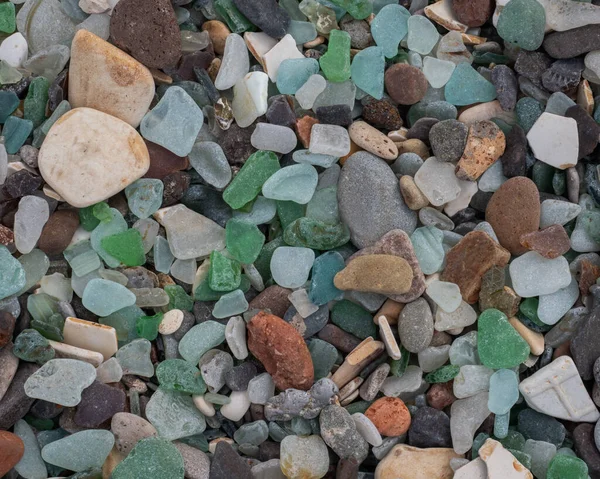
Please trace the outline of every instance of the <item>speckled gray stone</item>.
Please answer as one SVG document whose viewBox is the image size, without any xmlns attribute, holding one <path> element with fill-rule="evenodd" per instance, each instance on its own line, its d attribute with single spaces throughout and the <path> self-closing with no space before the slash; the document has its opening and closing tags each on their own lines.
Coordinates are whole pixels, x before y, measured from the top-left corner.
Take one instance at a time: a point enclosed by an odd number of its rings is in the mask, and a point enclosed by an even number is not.
<svg viewBox="0 0 600 479">
<path fill-rule="evenodd" d="M 434 325 L 432 313 L 428 303 L 424 298 L 420 298 L 410 303 L 406 304 L 400 315 L 398 323 L 398 329 L 401 343 L 410 352 L 417 353 L 428 347 L 433 336 L 434 329 Z"/>
<path fill-rule="evenodd" d="M 429 133 L 429 138 L 434 156 L 441 161 L 451 162 L 458 161 L 462 155 L 466 144 L 468 132 L 468 127 L 463 123 L 456 120 L 449 119 L 436 123 L 431 129 Z"/>
<path fill-rule="evenodd" d="M 341 406 L 331 405 L 323 409 L 319 418 L 321 435 L 326 444 L 342 459 L 348 459 L 354 457 L 360 464 L 367 456 L 369 448 L 367 443 L 357 431 L 354 421 L 348 411 Z"/>
</svg>

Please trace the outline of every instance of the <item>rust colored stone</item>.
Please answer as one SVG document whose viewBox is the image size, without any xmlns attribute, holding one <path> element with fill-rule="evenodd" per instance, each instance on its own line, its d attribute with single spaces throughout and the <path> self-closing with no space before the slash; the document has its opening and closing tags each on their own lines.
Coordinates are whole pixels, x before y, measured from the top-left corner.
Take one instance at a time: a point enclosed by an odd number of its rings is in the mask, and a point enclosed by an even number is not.
<svg viewBox="0 0 600 479">
<path fill-rule="evenodd" d="M 188 157 L 181 157 L 177 156 L 168 150 L 157 144 L 145 140 L 145 143 L 148 149 L 150 160 L 150 168 L 143 178 L 151 178 L 162 179 L 173 172 L 185 170 L 190 167 Z"/>
<path fill-rule="evenodd" d="M 202 31 L 207 31 L 211 40 L 215 53 L 221 55 L 224 53 L 226 38 L 231 33 L 228 27 L 222 22 L 218 20 L 210 20 L 203 23 L 201 27 Z"/>
<path fill-rule="evenodd" d="M 411 423 L 411 418 L 409 410 L 401 399 L 392 397 L 384 397 L 377 400 L 366 410 L 365 414 L 373 423 L 381 434 L 385 436 L 399 436 L 408 431 Z"/>
<path fill-rule="evenodd" d="M 540 231 L 535 231 L 522 235 L 520 239 L 521 245 L 529 249 L 537 252 L 547 258 L 552 259 L 562 255 L 570 250 L 570 240 L 568 235 L 563 226 L 554 224 Z"/>
<path fill-rule="evenodd" d="M 282 319 L 271 314 L 260 312 L 248 324 L 248 347 L 252 354 L 264 365 L 266 370 L 271 374 L 277 388 L 282 391 L 289 388 L 307 390 L 313 385 L 314 377 L 312 358 L 302 336 L 290 325 Z"/>
<path fill-rule="evenodd" d="M 498 126 L 490 121 L 478 121 L 470 126 L 466 144 L 463 154 L 456 167 L 456 176 L 462 180 L 475 181 L 502 156 L 506 147 L 506 139 L 504 134 Z"/>
<path fill-rule="evenodd" d="M 15 326 L 16 320 L 14 316 L 8 312 L 4 311 L 0 311 L 0 349 L 7 345 L 12 339 L 13 334 Z"/>
<path fill-rule="evenodd" d="M 272 314 L 279 317 L 283 317 L 290 305 L 288 297 L 292 291 L 290 289 L 284 288 L 278 285 L 273 285 L 264 289 L 264 290 L 249 302 L 249 309 L 259 309 L 261 310 L 266 309 L 270 310 Z"/>
<path fill-rule="evenodd" d="M 9 228 L 5 226 L 0 224 L 0 244 L 7 246 L 13 243 L 14 241 L 14 235 L 13 231 Z"/>
<path fill-rule="evenodd" d="M 455 283 L 459 286 L 463 299 L 471 305 L 478 301 L 483 276 L 492 266 L 505 266 L 510 258 L 510 253 L 496 242 L 486 233 L 482 231 L 473 231 L 464 236 L 446 255 L 447 264 L 441 276 L 441 280 Z"/>
<path fill-rule="evenodd" d="M 540 202 L 538 189 L 534 182 L 526 177 L 514 177 L 505 182 L 493 195 L 486 208 L 486 220 L 490 223 L 496 234 L 501 245 L 514 255 L 524 254 L 527 250 L 520 242 L 521 236 L 528 233 L 538 231 L 540 219 Z"/>
<path fill-rule="evenodd" d="M 492 15 L 495 2 L 492 0 L 452 0 L 452 6 L 455 14 L 458 21 L 470 27 L 478 27 L 483 25 Z"/>
<path fill-rule="evenodd" d="M 310 142 L 312 125 L 320 123 L 316 118 L 306 115 L 301 118 L 297 119 L 296 124 L 296 128 L 297 134 L 304 147 L 308 149 Z"/>
<path fill-rule="evenodd" d="M 402 105 L 412 105 L 423 99 L 427 91 L 429 84 L 424 74 L 419 68 L 406 64 L 398 63 L 389 68 L 385 73 L 384 79 L 386 91 L 394 101 Z"/>
<path fill-rule="evenodd" d="M 457 400 L 453 393 L 453 380 L 445 383 L 436 383 L 432 385 L 426 394 L 427 403 L 429 406 L 439 410 L 443 410 Z"/>
<path fill-rule="evenodd" d="M 2 477 L 12 469 L 21 459 L 24 453 L 24 442 L 16 435 L 7 431 L 0 431 L 0 477 Z"/>
<path fill-rule="evenodd" d="M 580 264 L 580 268 L 579 287 L 581 294 L 584 297 L 589 294 L 589 289 L 596 281 L 600 276 L 600 268 L 588 260 L 582 260 Z"/>
<path fill-rule="evenodd" d="M 56 210 L 50 217 L 43 229 L 38 244 L 38 248 L 49 255 L 57 255 L 61 253 L 66 249 L 79 225 L 79 216 L 77 212 L 73 210 Z"/>
</svg>

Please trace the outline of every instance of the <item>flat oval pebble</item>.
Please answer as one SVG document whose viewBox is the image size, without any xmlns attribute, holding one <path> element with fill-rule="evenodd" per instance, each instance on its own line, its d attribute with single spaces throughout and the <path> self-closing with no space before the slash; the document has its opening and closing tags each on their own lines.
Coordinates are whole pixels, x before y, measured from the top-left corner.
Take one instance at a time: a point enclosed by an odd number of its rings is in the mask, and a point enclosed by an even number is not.
<svg viewBox="0 0 600 479">
<path fill-rule="evenodd" d="M 128 124 L 114 117 L 90 108 L 76 108 L 61 117 L 49 131 L 38 158 L 40 171 L 45 180 L 66 201 L 72 205 L 80 208 L 95 204 L 119 192 L 148 171 L 150 160 L 147 149 L 140 135 Z M 92 169 L 88 168 L 90 161 L 97 167 Z"/>
<path fill-rule="evenodd" d="M 373 127 L 366 123 L 361 121 L 357 121 L 352 123 L 348 129 L 351 140 L 365 150 L 377 156 L 386 160 L 394 160 L 398 155 L 398 150 L 394 143 L 389 138 Z"/>
</svg>

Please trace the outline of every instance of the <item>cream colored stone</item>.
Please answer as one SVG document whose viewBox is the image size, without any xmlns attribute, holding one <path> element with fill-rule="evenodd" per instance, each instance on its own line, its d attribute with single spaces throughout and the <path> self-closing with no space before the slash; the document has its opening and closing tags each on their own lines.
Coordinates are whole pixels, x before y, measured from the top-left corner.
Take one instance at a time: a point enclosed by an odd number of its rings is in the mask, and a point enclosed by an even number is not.
<svg viewBox="0 0 600 479">
<path fill-rule="evenodd" d="M 426 7 L 424 10 L 425 15 L 431 20 L 442 26 L 448 30 L 453 30 L 461 32 L 466 32 L 469 27 L 457 20 L 452 9 L 451 0 L 443 0 Z"/>
<path fill-rule="evenodd" d="M 116 330 L 109 326 L 72 317 L 68 317 L 65 321 L 63 332 L 64 342 L 69 345 L 101 353 L 105 360 L 109 359 L 118 349 Z"/>
<path fill-rule="evenodd" d="M 353 350 L 348 354 L 340 367 L 336 370 L 331 379 L 340 389 L 359 374 L 359 372 L 363 369 L 371 362 L 382 354 L 385 349 L 384 342 L 376 341 L 371 337 L 369 337 L 364 340 Z"/>
<path fill-rule="evenodd" d="M 507 450 L 499 442 L 488 438 L 479 451 L 479 455 L 486 464 L 487 467 L 488 479 L 533 479 L 533 474 L 524 466 Z"/>
<path fill-rule="evenodd" d="M 375 472 L 375 479 L 397 479 L 400 477 L 403 479 L 452 479 L 454 473 L 450 465 L 450 460 L 454 458 L 461 458 L 464 456 L 454 452 L 454 450 L 449 448 L 434 448 L 422 449 L 415 447 L 402 444 L 394 447 L 384 458 L 378 465 Z"/>
<path fill-rule="evenodd" d="M 81 208 L 95 204 L 114 195 L 145 174 L 149 168 L 150 162 L 148 150 L 142 138 L 135 129 L 125 122 L 107 114 L 90 108 L 75 108 L 61 117 L 50 130 L 39 153 L 39 169 L 46 182 L 67 202 L 73 206 Z"/>
<path fill-rule="evenodd" d="M 405 175 L 400 178 L 399 183 L 401 193 L 405 202 L 410 210 L 417 211 L 429 205 L 429 201 L 425 195 L 421 191 L 416 184 L 411 176 Z"/>
<path fill-rule="evenodd" d="M 173 309 L 165 313 L 161 322 L 159 326 L 158 330 L 160 334 L 167 335 L 172 334 L 177 331 L 183 322 L 184 314 L 181 310 L 177 309 Z"/>
<path fill-rule="evenodd" d="M 593 92 L 588 81 L 588 80 L 583 79 L 579 85 L 577 92 L 577 96 L 576 100 L 577 104 L 581 106 L 588 114 L 592 115 L 593 113 L 595 104 Z"/>
<path fill-rule="evenodd" d="M 461 33 L 462 40 L 465 45 L 480 45 L 487 42 L 487 38 L 482 37 L 465 33 Z"/>
<path fill-rule="evenodd" d="M 263 32 L 246 32 L 243 37 L 248 49 L 258 62 L 264 67 L 265 63 L 264 56 L 279 42 Z"/>
<path fill-rule="evenodd" d="M 380 131 L 363 121 L 355 121 L 348 129 L 349 136 L 352 141 L 361 148 L 379 157 L 389 161 L 396 159 L 398 156 L 398 149 L 392 140 Z"/>
<path fill-rule="evenodd" d="M 71 58 L 69 70 L 69 101 L 73 108 L 84 107 L 93 108 L 121 119 L 135 128 L 139 125 L 143 117 L 147 112 L 154 97 L 155 85 L 151 72 L 142 64 L 116 47 L 85 30 L 79 30 L 73 40 L 71 48 Z"/>
<path fill-rule="evenodd" d="M 264 68 L 269 77 L 274 84 L 276 81 L 279 67 L 284 60 L 296 58 L 305 58 L 296 46 L 294 38 L 289 34 L 287 34 L 274 46 L 267 52 L 262 55 Z"/>
<path fill-rule="evenodd" d="M 380 330 L 380 336 L 386 347 L 387 353 L 392 359 L 397 360 L 401 359 L 401 352 L 397 342 L 394 336 L 391 328 L 385 316 L 381 315 L 378 319 L 378 323 Z"/>
<path fill-rule="evenodd" d="M 77 359 L 91 364 L 95 367 L 97 367 L 104 362 L 104 356 L 99 352 L 94 351 L 51 340 L 47 340 L 55 351 L 55 357 L 58 358 Z"/>
<path fill-rule="evenodd" d="M 113 9 L 118 2 L 118 0 L 79 0 L 79 6 L 85 13 L 92 14 L 101 14 L 107 12 L 112 12 Z"/>
<path fill-rule="evenodd" d="M 209 402 L 205 399 L 203 395 L 193 395 L 192 398 L 195 405 L 198 410 L 203 414 L 208 417 L 214 416 L 216 412 L 213 404 Z"/>
<path fill-rule="evenodd" d="M 483 103 L 465 109 L 458 115 L 458 120 L 470 126 L 473 123 L 479 121 L 490 120 L 502 114 L 503 110 L 498 100 L 494 100 L 494 101 Z"/>
<path fill-rule="evenodd" d="M 528 328 L 520 321 L 514 317 L 509 319 L 509 323 L 513 326 L 525 341 L 529 344 L 532 354 L 537 356 L 541 355 L 544 351 L 545 346 L 545 342 L 543 334 L 534 331 Z"/>
<path fill-rule="evenodd" d="M 454 479 L 488 479 L 486 463 L 479 457 L 472 461 L 455 471 Z"/>
</svg>

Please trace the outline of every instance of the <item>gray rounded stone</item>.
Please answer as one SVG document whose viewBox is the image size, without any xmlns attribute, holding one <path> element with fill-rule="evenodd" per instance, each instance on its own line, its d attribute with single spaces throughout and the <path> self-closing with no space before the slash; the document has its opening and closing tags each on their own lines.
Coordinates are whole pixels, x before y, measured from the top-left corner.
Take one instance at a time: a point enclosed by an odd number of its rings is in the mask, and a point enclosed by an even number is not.
<svg viewBox="0 0 600 479">
<path fill-rule="evenodd" d="M 319 417 L 321 435 L 326 444 L 342 459 L 354 458 L 360 463 L 367 457 L 369 448 L 368 444 L 358 432 L 353 419 L 349 412 L 343 407 L 335 405 L 329 405 L 323 409 Z"/>
<path fill-rule="evenodd" d="M 401 229 L 410 235 L 415 229 L 417 222 L 416 213 L 407 207 L 401 195 L 398 181 L 394 173 L 385 161 L 369 153 L 361 151 L 354 154 L 345 162 L 341 172 L 338 187 L 338 200 L 340 217 L 350 230 L 352 243 L 360 249 L 372 245 L 386 233 L 394 229 Z"/>
<path fill-rule="evenodd" d="M 233 369 L 233 359 L 230 354 L 219 350 L 213 349 L 204 354 L 200 360 L 199 367 L 203 379 L 207 385 L 210 392 L 217 392 L 225 385 L 226 381 L 227 373 Z"/>
<path fill-rule="evenodd" d="M 412 177 L 416 174 L 420 167 L 423 165 L 424 161 L 418 154 L 411 152 L 407 152 L 399 156 L 391 166 L 393 172 L 399 175 L 408 175 Z"/>
<path fill-rule="evenodd" d="M 433 316 L 429 305 L 425 299 L 420 298 L 410 303 L 406 304 L 400 315 L 398 323 L 398 330 L 401 343 L 409 352 L 417 353 L 428 347 L 433 337 L 434 327 Z"/>
<path fill-rule="evenodd" d="M 174 444 L 181 454 L 184 463 L 185 477 L 189 479 L 209 479 L 210 473 L 210 459 L 205 453 L 193 447 L 183 443 L 175 442 Z"/>
<path fill-rule="evenodd" d="M 462 155 L 466 144 L 468 132 L 468 127 L 463 123 L 452 119 L 437 122 L 431 129 L 429 133 L 429 138 L 434 156 L 441 161 L 451 162 L 458 161 Z"/>
</svg>

